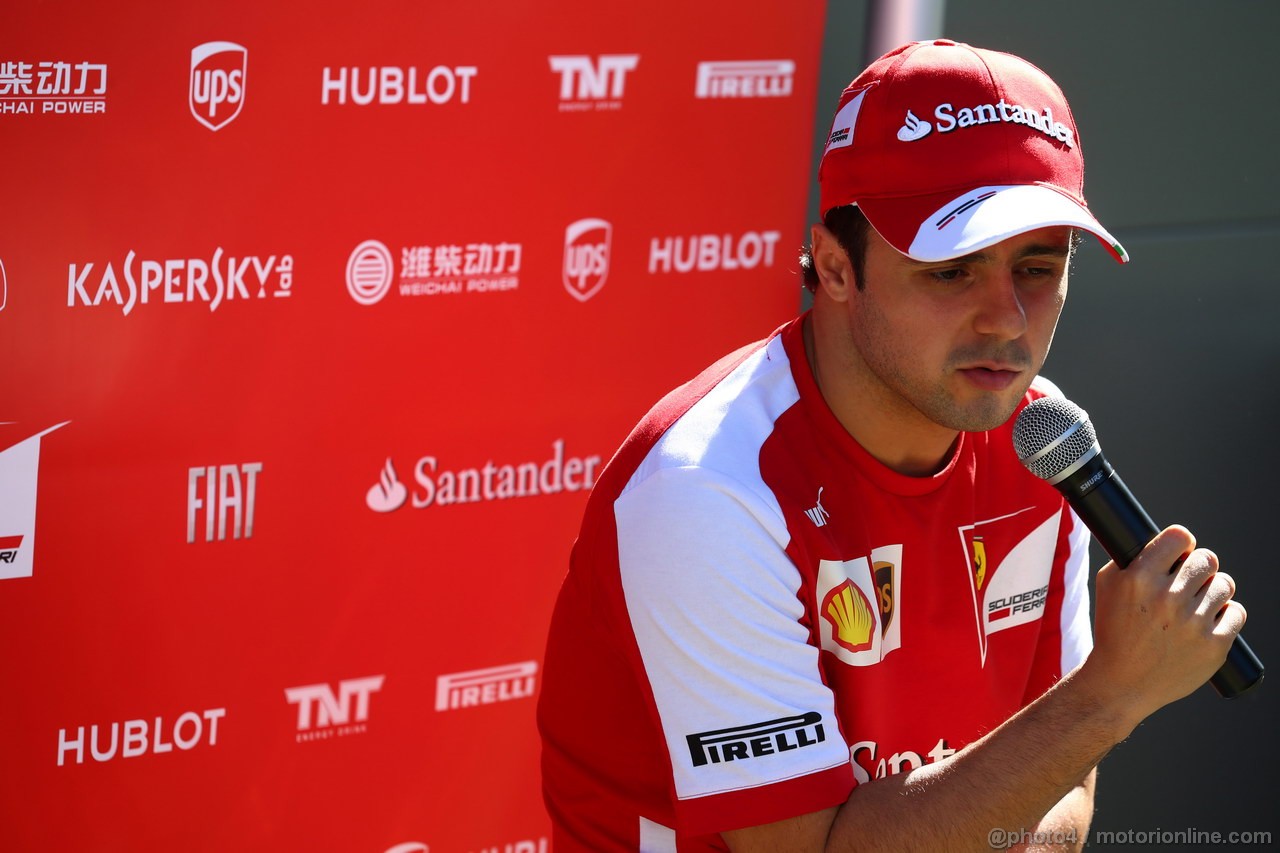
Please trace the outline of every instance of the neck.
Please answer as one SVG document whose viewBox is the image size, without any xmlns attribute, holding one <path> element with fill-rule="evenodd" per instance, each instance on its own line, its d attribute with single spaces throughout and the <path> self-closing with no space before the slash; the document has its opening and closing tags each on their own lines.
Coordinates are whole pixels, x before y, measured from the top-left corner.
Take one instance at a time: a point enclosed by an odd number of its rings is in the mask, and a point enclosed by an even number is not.
<svg viewBox="0 0 1280 853">
<path fill-rule="evenodd" d="M 959 432 L 933 422 L 883 384 L 868 367 L 846 332 L 822 311 L 813 311 L 805 318 L 802 329 L 807 359 L 815 381 L 829 408 L 848 433 L 878 461 L 895 472 L 909 476 L 930 476 L 945 467 L 958 438 Z"/>
</svg>

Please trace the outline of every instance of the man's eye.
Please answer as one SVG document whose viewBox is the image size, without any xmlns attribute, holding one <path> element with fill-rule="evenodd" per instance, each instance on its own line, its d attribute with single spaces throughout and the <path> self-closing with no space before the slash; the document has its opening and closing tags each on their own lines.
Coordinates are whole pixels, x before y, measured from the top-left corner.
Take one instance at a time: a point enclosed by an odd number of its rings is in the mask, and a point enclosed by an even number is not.
<svg viewBox="0 0 1280 853">
<path fill-rule="evenodd" d="M 943 281 L 955 281 L 961 276 L 963 271 L 960 269 L 946 269 L 944 270 L 936 270 L 931 274 L 937 279 Z"/>
</svg>

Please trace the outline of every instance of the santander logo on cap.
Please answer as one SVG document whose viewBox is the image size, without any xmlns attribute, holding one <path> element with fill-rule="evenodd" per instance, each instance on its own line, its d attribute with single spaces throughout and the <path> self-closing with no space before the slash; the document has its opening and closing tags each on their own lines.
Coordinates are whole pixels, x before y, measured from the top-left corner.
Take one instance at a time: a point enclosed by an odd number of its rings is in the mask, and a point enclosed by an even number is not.
<svg viewBox="0 0 1280 853">
<path fill-rule="evenodd" d="M 933 130 L 933 126 L 929 122 L 920 120 L 909 109 L 904 123 L 897 133 L 897 138 L 901 141 L 906 142 L 915 141 L 923 138 Z"/>
<path fill-rule="evenodd" d="M 1051 108 L 1046 106 L 1042 112 L 1016 104 L 1008 104 L 1002 97 L 998 102 L 960 108 L 958 112 L 952 103 L 941 103 L 934 108 L 933 113 L 938 133 L 947 133 L 957 130 L 997 122 L 1021 124 L 1063 143 L 1070 149 L 1076 144 L 1071 129 L 1061 122 L 1055 121 Z M 916 141 L 929 134 L 936 127 L 929 122 L 920 120 L 909 108 L 904 123 L 897 133 L 897 138 L 904 142 Z"/>
</svg>

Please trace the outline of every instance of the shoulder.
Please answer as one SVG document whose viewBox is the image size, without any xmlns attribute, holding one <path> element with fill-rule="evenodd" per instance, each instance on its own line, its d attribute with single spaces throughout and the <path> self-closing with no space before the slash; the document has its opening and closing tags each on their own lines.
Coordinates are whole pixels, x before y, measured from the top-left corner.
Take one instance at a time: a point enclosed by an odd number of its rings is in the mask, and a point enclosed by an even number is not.
<svg viewBox="0 0 1280 853">
<path fill-rule="evenodd" d="M 728 355 L 691 380 L 668 394 L 648 412 L 621 448 L 614 462 L 617 491 L 622 494 L 662 470 L 698 468 L 741 482 L 751 482 L 758 473 L 760 447 L 773 432 L 778 418 L 800 399 L 783 337 L 788 325 L 778 332 Z"/>
</svg>

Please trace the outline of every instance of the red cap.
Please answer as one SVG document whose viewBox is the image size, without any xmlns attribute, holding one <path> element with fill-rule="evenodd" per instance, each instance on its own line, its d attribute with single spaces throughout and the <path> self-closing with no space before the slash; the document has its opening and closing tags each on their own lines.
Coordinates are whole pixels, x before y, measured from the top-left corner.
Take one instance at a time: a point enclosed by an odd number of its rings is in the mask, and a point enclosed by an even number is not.
<svg viewBox="0 0 1280 853">
<path fill-rule="evenodd" d="M 1019 57 L 944 40 L 906 44 L 876 60 L 843 92 L 819 170 L 822 215 L 837 206 L 857 204 L 878 233 L 901 253 L 920 261 L 939 261 L 968 254 L 1017 234 L 1052 225 L 1074 226 L 1093 233 L 1120 263 L 1129 259 L 1121 244 L 1090 214 L 1083 196 L 1084 166 L 1079 137 L 1068 105 L 1059 87 L 1042 71 Z"/>
</svg>

